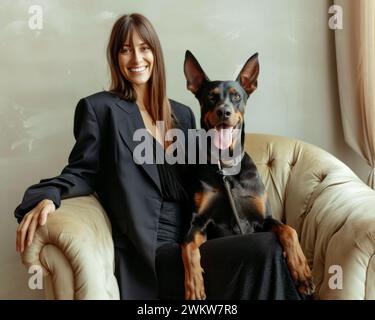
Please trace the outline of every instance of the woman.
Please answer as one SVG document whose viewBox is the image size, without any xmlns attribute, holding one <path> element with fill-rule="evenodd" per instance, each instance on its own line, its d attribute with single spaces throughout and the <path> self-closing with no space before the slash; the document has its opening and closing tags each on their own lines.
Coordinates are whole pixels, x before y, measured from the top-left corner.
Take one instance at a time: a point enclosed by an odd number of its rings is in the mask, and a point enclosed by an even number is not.
<svg viewBox="0 0 375 320">
<path fill-rule="evenodd" d="M 145 128 L 152 138 L 147 140 L 154 151 L 154 161 L 157 150 L 164 152 L 169 143 L 164 143 L 164 132 L 177 127 L 187 134 L 188 128 L 195 128 L 194 115 L 188 107 L 167 99 L 163 55 L 157 35 L 150 22 L 139 13 L 121 16 L 113 26 L 107 50 L 107 55 L 111 73 L 111 88 L 109 92 L 100 92 L 80 100 L 76 109 L 74 123 L 74 132 L 76 143 L 69 157 L 69 163 L 58 177 L 43 180 L 27 189 L 21 204 L 17 207 L 15 214 L 20 224 L 17 233 L 17 250 L 21 252 L 32 243 L 36 227 L 45 224 L 49 214 L 59 207 L 61 199 L 86 195 L 96 192 L 111 221 L 115 250 L 116 275 L 122 299 L 184 298 L 184 273 L 179 246 L 190 221 L 192 211 L 189 194 L 190 176 L 187 166 L 163 164 L 137 164 L 133 157 L 138 144 L 133 138 L 134 131 Z M 253 236 L 254 246 L 246 246 L 235 250 L 230 239 L 220 239 L 209 241 L 202 246 L 202 264 L 207 276 L 206 283 L 208 298 L 298 298 L 275 237 L 270 234 Z M 273 279 L 264 279 L 255 283 L 252 279 L 256 275 L 267 276 L 272 275 Z M 165 131 L 161 132 L 155 121 L 163 121 Z M 233 252 L 233 263 L 228 264 L 228 254 Z M 272 284 L 275 280 L 281 283 L 276 291 Z M 218 268 L 219 260 L 224 258 L 222 268 Z M 267 261 L 268 272 L 261 270 Z M 259 263 L 253 262 L 255 256 Z"/>
</svg>

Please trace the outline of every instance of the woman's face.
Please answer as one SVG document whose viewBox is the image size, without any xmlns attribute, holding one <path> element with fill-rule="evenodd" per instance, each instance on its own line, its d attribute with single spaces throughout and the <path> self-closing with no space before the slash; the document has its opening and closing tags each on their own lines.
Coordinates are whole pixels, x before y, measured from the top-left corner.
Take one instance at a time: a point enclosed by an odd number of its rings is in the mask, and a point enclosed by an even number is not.
<svg viewBox="0 0 375 320">
<path fill-rule="evenodd" d="M 121 71 L 125 78 L 131 83 L 135 86 L 141 86 L 147 83 L 150 78 L 152 73 L 154 60 L 154 56 L 152 51 L 149 45 L 139 36 L 137 32 L 134 32 L 132 39 L 127 39 L 124 44 L 119 54 L 119 63 Z"/>
</svg>

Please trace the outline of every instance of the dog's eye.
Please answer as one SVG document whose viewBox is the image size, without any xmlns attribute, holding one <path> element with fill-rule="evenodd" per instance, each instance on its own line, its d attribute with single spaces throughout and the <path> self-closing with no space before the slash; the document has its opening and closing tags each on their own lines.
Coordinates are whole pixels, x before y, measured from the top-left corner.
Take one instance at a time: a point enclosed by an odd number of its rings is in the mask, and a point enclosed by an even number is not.
<svg viewBox="0 0 375 320">
<path fill-rule="evenodd" d="M 211 102 L 215 102 L 215 96 L 213 94 L 209 94 L 208 97 L 209 101 Z"/>
<path fill-rule="evenodd" d="M 236 93 L 232 95 L 232 99 L 234 102 L 238 102 L 241 98 L 241 96 L 237 93 Z"/>
</svg>

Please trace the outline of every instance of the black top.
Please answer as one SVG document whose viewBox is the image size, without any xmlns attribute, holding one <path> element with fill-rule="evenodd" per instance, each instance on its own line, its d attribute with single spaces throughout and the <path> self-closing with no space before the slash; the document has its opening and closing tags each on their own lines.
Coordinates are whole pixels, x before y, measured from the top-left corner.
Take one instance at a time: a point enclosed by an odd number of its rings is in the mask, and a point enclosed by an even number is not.
<svg viewBox="0 0 375 320">
<path fill-rule="evenodd" d="M 182 176 L 178 169 L 178 163 L 174 164 L 170 164 L 164 159 L 163 163 L 157 163 L 157 167 L 160 181 L 163 200 L 168 201 L 175 202 L 183 202 L 188 200 L 188 195 L 183 185 Z M 163 149 L 160 154 L 164 154 L 165 151 L 157 140 L 153 136 L 153 141 L 154 149 L 153 147 L 154 157 L 154 161 L 156 158 L 156 149 L 159 148 Z"/>
<path fill-rule="evenodd" d="M 185 210 L 189 207 L 185 205 L 189 198 L 183 183 L 183 179 L 182 175 L 178 169 L 179 164 L 169 164 L 164 158 L 164 163 L 157 163 L 157 167 L 160 181 L 163 201 L 160 212 L 157 236 L 157 247 L 160 247 L 165 244 L 175 243 L 179 243 L 182 241 L 186 226 L 186 220 L 189 216 Z M 153 136 L 153 143 L 154 161 L 156 161 L 156 149 L 159 148 L 159 154 L 164 155 L 165 151 Z"/>
</svg>

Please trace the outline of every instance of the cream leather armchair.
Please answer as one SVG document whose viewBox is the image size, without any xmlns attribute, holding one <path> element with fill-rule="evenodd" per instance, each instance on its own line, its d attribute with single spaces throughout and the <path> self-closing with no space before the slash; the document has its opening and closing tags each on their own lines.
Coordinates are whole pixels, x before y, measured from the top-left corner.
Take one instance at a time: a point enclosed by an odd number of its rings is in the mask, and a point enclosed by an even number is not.
<svg viewBox="0 0 375 320">
<path fill-rule="evenodd" d="M 282 137 L 258 134 L 246 134 L 246 149 L 257 165 L 268 192 L 268 196 L 274 215 L 295 228 L 299 235 L 302 247 L 312 268 L 317 291 L 315 299 L 375 299 L 375 192 L 369 188 L 344 164 L 323 150 L 306 143 Z M 119 299 L 119 293 L 116 280 L 113 274 L 114 256 L 109 222 L 104 211 L 94 196 L 63 200 L 61 206 L 48 220 L 47 224 L 37 230 L 34 243 L 21 256 L 25 265 L 40 264 L 45 272 L 45 287 L 46 299 Z"/>
</svg>

